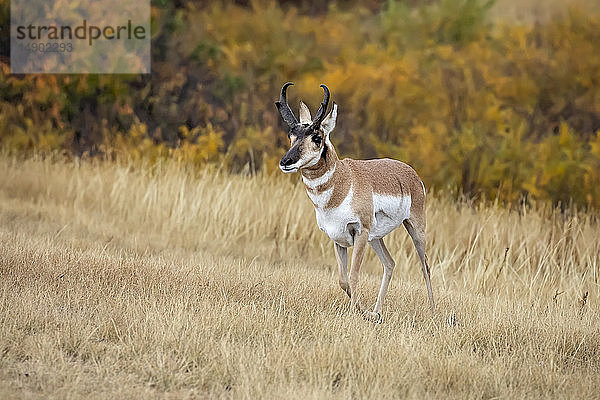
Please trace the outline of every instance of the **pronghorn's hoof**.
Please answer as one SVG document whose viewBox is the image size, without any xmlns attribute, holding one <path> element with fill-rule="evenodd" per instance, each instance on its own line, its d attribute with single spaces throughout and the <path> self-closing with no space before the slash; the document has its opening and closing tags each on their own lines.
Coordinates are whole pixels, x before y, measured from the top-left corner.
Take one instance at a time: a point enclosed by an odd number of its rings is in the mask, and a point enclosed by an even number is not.
<svg viewBox="0 0 600 400">
<path fill-rule="evenodd" d="M 367 311 L 363 312 L 363 318 L 364 318 L 368 321 L 381 324 L 383 321 L 381 314 L 378 312 L 374 312 Z"/>
</svg>

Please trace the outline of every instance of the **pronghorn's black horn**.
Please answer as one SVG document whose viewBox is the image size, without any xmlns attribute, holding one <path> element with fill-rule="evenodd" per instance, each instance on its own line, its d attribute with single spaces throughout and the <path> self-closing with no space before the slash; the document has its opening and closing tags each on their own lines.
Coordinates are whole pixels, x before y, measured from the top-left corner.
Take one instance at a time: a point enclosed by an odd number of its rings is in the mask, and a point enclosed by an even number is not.
<svg viewBox="0 0 600 400">
<path fill-rule="evenodd" d="M 325 116 L 330 96 L 330 94 L 329 90 L 326 85 L 322 84 L 319 86 L 322 87 L 324 91 L 324 97 L 322 102 L 313 121 L 313 126 L 318 127 L 321 123 Z"/>
<path fill-rule="evenodd" d="M 291 127 L 295 126 L 298 122 L 292 111 L 287 103 L 286 94 L 287 87 L 294 84 L 291 82 L 286 82 L 281 89 L 280 100 L 275 103 L 284 121 Z"/>
</svg>

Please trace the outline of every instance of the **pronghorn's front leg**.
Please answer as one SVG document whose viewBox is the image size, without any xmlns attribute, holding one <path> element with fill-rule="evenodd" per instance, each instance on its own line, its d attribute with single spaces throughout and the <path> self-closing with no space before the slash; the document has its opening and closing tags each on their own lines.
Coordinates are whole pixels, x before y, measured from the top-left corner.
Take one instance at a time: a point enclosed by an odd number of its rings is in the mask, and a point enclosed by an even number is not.
<svg viewBox="0 0 600 400">
<path fill-rule="evenodd" d="M 383 267 L 383 276 L 376 304 L 374 309 L 374 313 L 380 316 L 381 315 L 382 307 L 388 288 L 395 265 L 395 263 L 386 247 L 382 238 L 380 239 L 375 239 L 369 242 L 382 263 Z"/>
<path fill-rule="evenodd" d="M 334 246 L 336 258 L 338 264 L 339 272 L 339 284 L 344 291 L 346 292 L 349 297 L 351 297 L 351 293 L 348 280 L 347 261 L 347 248 L 341 246 L 334 242 Z"/>
<path fill-rule="evenodd" d="M 356 308 L 362 312 L 363 310 L 360 304 L 358 293 L 359 275 L 362 261 L 368 240 L 369 231 L 363 228 L 361 232 L 355 235 L 354 240 L 354 248 L 352 254 L 349 282 L 350 288 L 351 306 Z"/>
</svg>

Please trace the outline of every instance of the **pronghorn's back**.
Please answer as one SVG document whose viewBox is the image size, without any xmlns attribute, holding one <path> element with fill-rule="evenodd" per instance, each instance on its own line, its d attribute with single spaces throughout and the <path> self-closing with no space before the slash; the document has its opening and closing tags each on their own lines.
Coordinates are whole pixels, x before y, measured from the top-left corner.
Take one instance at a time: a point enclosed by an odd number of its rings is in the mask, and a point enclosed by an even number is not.
<svg viewBox="0 0 600 400">
<path fill-rule="evenodd" d="M 404 196 L 410 196 L 412 204 L 415 210 L 420 210 L 423 208 L 425 199 L 425 191 L 423 183 L 414 169 L 409 165 L 403 162 L 397 160 L 389 159 L 357 160 L 347 158 L 342 160 L 351 168 L 357 179 L 361 181 L 365 182 L 366 186 L 371 188 L 374 193 L 385 195 Z"/>
</svg>

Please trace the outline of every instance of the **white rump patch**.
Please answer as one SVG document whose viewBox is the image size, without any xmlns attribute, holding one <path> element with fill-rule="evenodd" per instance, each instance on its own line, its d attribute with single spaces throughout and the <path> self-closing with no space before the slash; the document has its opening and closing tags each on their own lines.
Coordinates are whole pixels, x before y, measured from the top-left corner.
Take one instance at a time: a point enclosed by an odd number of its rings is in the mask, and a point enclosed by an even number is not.
<svg viewBox="0 0 600 400">
<path fill-rule="evenodd" d="M 334 187 L 332 185 L 332 187 L 322 192 L 315 194 L 311 193 L 307 188 L 307 193 L 312 202 L 314 203 L 315 207 L 320 208 L 324 208 L 325 206 L 329 201 L 333 192 Z"/>
<path fill-rule="evenodd" d="M 389 195 L 374 194 L 373 195 L 373 220 L 371 229 L 369 233 L 369 240 L 378 239 L 383 237 L 402 224 L 404 220 L 410 218 L 411 197 L 407 196 L 401 197 Z"/>
<path fill-rule="evenodd" d="M 336 165 L 334 165 L 333 168 L 327 171 L 322 175 L 319 177 L 312 179 L 307 178 L 303 176 L 302 175 L 302 179 L 305 185 L 311 189 L 315 189 L 320 186 L 326 183 L 330 180 L 334 173 L 336 168 Z"/>
</svg>

